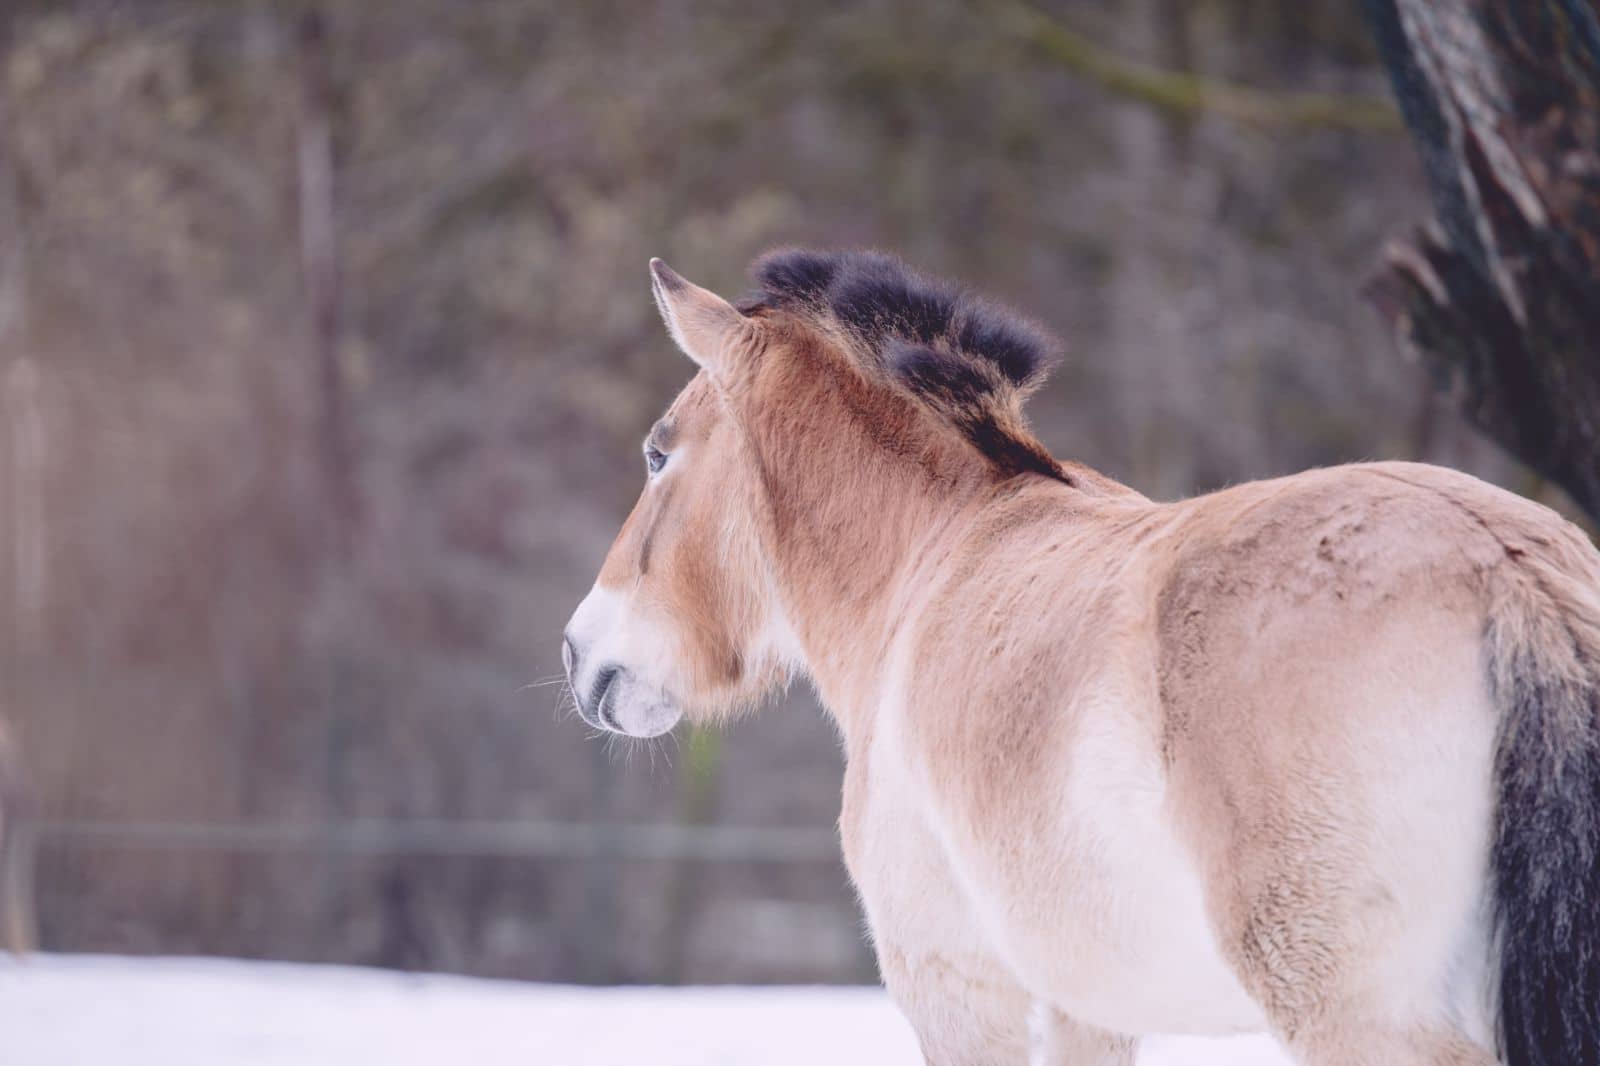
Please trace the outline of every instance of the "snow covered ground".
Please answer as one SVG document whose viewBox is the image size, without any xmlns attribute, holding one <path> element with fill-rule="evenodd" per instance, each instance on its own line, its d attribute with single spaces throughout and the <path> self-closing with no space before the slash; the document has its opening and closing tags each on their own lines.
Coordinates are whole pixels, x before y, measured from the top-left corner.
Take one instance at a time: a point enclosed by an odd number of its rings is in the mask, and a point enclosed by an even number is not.
<svg viewBox="0 0 1600 1066">
<path fill-rule="evenodd" d="M 0 959 L 0 1064 L 18 1066 L 438 1066 L 814 1066 L 818 1063 L 914 1066 L 919 1062 L 910 1029 L 878 990 L 815 988 L 585 989 L 345 968 L 207 959 L 155 959 L 46 955 L 19 962 Z M 1140 1056 L 1140 1066 L 1287 1066 L 1287 1059 L 1262 1037 L 1227 1040 L 1152 1040 Z"/>
</svg>

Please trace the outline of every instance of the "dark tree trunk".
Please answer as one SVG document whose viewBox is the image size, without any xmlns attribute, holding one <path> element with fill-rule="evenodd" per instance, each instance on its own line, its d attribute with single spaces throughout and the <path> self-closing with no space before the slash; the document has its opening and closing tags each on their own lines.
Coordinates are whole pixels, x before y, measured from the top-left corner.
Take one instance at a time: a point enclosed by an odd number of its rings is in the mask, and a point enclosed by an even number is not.
<svg viewBox="0 0 1600 1066">
<path fill-rule="evenodd" d="M 1591 0 L 1363 0 L 1404 114 L 1419 148 L 1438 216 L 1408 242 L 1393 244 L 1369 292 L 1405 346 L 1476 425 L 1536 471 L 1564 487 L 1590 515 L 1600 519 L 1600 55 L 1600 14 Z"/>
</svg>

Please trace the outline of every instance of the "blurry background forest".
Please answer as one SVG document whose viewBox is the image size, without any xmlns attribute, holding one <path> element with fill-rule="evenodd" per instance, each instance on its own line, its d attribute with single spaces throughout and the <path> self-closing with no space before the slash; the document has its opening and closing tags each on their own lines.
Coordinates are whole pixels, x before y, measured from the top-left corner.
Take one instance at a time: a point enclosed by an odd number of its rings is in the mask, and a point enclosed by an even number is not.
<svg viewBox="0 0 1600 1066">
<path fill-rule="evenodd" d="M 1164 498 L 1348 459 L 1404 457 L 1447 463 L 1533 494 L 1546 491 L 1433 395 L 1359 296 L 1386 240 L 1429 212 L 1421 176 L 1356 5 L 1344 0 L 1053 0 L 1041 20 L 1001 3 L 876 0 L 845 4 L 214 0 L 8 0 L 0 24 L 0 711 L 27 766 L 40 816 L 35 878 L 41 942 L 49 950 L 225 954 L 363 963 L 564 981 L 851 981 L 874 973 L 832 837 L 841 760 L 831 728 L 803 691 L 720 737 L 686 736 L 656 752 L 609 749 L 557 710 L 558 636 L 643 481 L 638 439 L 691 373 L 658 327 L 644 269 L 652 254 L 730 295 L 752 256 L 776 243 L 883 246 L 1034 313 L 1065 337 L 1070 356 L 1030 409 L 1050 447 Z M 1124 61 L 1252 88 L 1246 102 L 1331 93 L 1327 108 L 1207 107 L 1120 76 Z"/>
</svg>

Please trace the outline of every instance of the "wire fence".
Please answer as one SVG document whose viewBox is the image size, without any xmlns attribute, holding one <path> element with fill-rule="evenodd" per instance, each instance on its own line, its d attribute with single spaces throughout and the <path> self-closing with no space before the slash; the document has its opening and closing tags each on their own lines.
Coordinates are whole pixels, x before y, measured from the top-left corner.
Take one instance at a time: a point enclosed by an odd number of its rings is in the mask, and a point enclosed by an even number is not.
<svg viewBox="0 0 1600 1066">
<path fill-rule="evenodd" d="M 144 822 L 93 820 L 44 820 L 35 828 L 39 843 L 144 849 L 252 852 L 310 852 L 379 855 L 510 857 L 546 859 L 599 858 L 786 863 L 835 862 L 840 856 L 835 829 L 548 821 L 350 819 L 325 822 Z"/>
<path fill-rule="evenodd" d="M 0 949 L 24 952 L 37 942 L 37 853 L 46 848 L 307 856 L 322 859 L 385 856 L 580 861 L 589 880 L 584 911 L 577 919 L 584 932 L 575 976 L 584 983 L 609 984 L 615 980 L 616 863 L 632 861 L 674 861 L 682 864 L 681 880 L 702 863 L 839 864 L 839 841 L 834 828 L 780 827 L 527 820 L 363 819 L 279 822 L 72 820 L 57 819 L 12 826 L 10 859 L 0 858 L 0 915 L 12 926 Z M 681 944 L 664 972 L 669 980 L 682 979 Z"/>
</svg>

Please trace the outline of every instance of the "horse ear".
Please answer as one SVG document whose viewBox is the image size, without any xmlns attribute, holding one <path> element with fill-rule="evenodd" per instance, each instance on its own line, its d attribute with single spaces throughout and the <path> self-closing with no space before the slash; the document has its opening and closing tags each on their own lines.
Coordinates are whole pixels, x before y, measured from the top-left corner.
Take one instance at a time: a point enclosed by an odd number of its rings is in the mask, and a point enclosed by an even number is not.
<svg viewBox="0 0 1600 1066">
<path fill-rule="evenodd" d="M 731 342 L 739 336 L 744 318 L 732 305 L 719 296 L 684 279 L 659 258 L 650 260 L 653 294 L 666 327 L 673 340 L 694 362 L 715 374 L 723 369 L 734 346 Z"/>
</svg>

